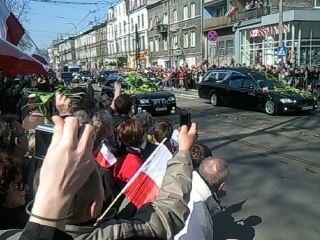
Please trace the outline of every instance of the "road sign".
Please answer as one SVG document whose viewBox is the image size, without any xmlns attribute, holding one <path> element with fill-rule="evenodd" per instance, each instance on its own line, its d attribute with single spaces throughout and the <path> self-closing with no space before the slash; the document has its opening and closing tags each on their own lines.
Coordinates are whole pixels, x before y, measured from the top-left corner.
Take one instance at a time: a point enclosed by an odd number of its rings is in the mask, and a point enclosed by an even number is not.
<svg viewBox="0 0 320 240">
<path fill-rule="evenodd" d="M 279 47 L 278 48 L 278 56 L 286 56 L 287 54 L 287 47 L 283 46 Z"/>
<path fill-rule="evenodd" d="M 208 40 L 211 41 L 216 41 L 218 37 L 218 33 L 214 30 L 210 31 L 209 30 L 207 37 Z"/>
<path fill-rule="evenodd" d="M 214 41 L 209 41 L 209 46 L 214 47 L 216 47 L 216 42 Z"/>
</svg>

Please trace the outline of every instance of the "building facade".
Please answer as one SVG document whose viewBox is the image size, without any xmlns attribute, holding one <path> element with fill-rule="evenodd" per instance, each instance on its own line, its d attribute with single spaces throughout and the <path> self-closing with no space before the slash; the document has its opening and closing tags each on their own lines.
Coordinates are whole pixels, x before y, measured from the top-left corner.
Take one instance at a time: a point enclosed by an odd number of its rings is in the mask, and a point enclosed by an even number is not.
<svg viewBox="0 0 320 240">
<path fill-rule="evenodd" d="M 149 29 L 148 37 L 149 45 L 148 52 L 151 64 L 166 67 L 176 67 L 184 65 L 192 66 L 194 65 L 198 65 L 203 61 L 202 50 L 202 46 L 201 15 L 201 1 L 185 0 L 161 0 L 159 1 L 154 1 L 147 5 Z"/>
<path fill-rule="evenodd" d="M 276 1 L 270 1 L 268 6 L 265 5 L 263 9 L 255 9 L 245 13 L 241 13 L 235 16 L 234 20 L 235 42 L 235 58 L 240 63 L 248 65 L 276 65 L 280 62 L 289 63 L 294 66 L 309 67 L 320 65 L 320 32 L 319 27 L 320 21 L 320 17 L 319 1 L 310 0 L 301 2 L 300 1 L 284 0 L 283 25 L 282 24 L 283 39 L 282 43 L 283 47 L 279 48 L 279 9 Z M 280 51 L 284 49 L 284 53 L 280 53 Z"/>
</svg>

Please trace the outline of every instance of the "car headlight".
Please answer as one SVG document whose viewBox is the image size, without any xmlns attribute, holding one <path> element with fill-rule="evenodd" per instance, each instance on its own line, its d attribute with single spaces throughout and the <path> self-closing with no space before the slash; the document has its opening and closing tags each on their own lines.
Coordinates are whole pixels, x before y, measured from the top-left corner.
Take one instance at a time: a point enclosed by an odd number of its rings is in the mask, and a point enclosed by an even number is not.
<svg viewBox="0 0 320 240">
<path fill-rule="evenodd" d="M 279 100 L 281 101 L 279 102 L 286 103 L 295 103 L 298 101 L 294 100 L 293 100 L 289 98 L 283 98 Z"/>
<path fill-rule="evenodd" d="M 148 99 L 140 99 L 139 102 L 140 100 L 140 104 L 146 104 L 150 103 L 150 100 Z"/>
<path fill-rule="evenodd" d="M 172 101 L 171 102 L 176 100 L 175 97 L 176 96 L 170 96 L 169 98 L 168 96 L 168 101 Z"/>
</svg>

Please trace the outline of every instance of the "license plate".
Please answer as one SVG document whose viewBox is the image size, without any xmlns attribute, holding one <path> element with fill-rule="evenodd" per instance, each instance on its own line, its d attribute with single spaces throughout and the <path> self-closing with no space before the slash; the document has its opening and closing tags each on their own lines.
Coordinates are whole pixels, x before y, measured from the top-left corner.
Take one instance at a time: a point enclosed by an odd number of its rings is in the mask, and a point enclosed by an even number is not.
<svg viewBox="0 0 320 240">
<path fill-rule="evenodd" d="M 313 108 L 313 106 L 306 106 L 302 107 L 302 110 L 312 110 Z"/>
<path fill-rule="evenodd" d="M 154 111 L 163 111 L 167 110 L 167 107 L 159 107 L 154 109 L 156 110 Z"/>
</svg>

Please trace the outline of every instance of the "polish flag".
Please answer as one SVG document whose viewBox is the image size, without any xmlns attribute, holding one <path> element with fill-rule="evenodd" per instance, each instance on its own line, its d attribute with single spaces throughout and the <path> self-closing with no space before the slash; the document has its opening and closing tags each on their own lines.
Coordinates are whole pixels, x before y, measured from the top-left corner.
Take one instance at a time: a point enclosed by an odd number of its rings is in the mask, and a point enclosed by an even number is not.
<svg viewBox="0 0 320 240">
<path fill-rule="evenodd" d="M 2 37 L 14 45 L 17 45 L 24 34 L 25 30 L 19 21 L 14 15 L 7 7 L 3 0 L 0 0 L 0 36 Z"/>
<path fill-rule="evenodd" d="M 4 39 L 0 37 L 0 68 L 4 70 L 5 74 L 8 76 L 15 76 L 18 74 L 31 74 L 35 73 L 43 75 L 48 75 L 48 66 L 41 63 L 34 58 L 22 51 L 18 48 Z"/>
<path fill-rule="evenodd" d="M 154 202 L 158 196 L 159 190 L 162 184 L 163 179 L 166 172 L 168 160 L 172 159 L 172 154 L 164 144 L 160 144 L 130 180 L 124 188 L 122 189 L 121 194 L 124 194 L 128 200 L 132 203 L 138 208 L 144 205 L 144 204 Z"/>
<path fill-rule="evenodd" d="M 116 157 L 115 157 L 104 143 L 103 143 L 99 153 L 97 154 L 96 159 L 97 163 L 102 167 L 104 168 L 108 168 L 114 165 L 117 161 Z"/>
</svg>

